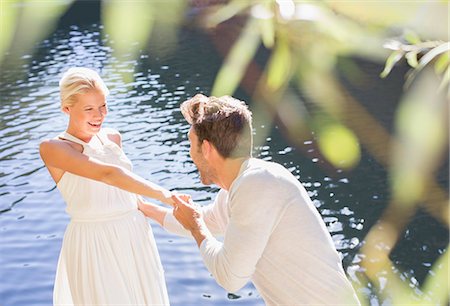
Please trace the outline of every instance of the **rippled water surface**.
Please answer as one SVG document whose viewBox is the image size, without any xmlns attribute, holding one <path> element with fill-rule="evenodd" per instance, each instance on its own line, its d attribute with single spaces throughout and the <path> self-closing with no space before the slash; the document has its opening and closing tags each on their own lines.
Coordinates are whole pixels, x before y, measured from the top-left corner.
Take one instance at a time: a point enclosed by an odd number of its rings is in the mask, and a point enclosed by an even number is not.
<svg viewBox="0 0 450 306">
<path fill-rule="evenodd" d="M 64 202 L 39 157 L 38 148 L 41 139 L 54 137 L 66 128 L 67 118 L 59 111 L 58 82 L 62 72 L 72 66 L 86 66 L 98 69 L 110 89 L 109 112 L 105 125 L 118 129 L 122 134 L 124 149 L 134 165 L 135 172 L 168 188 L 190 193 L 202 205 L 214 198 L 217 188 L 201 186 L 195 167 L 189 159 L 187 133 L 188 127 L 177 108 L 181 102 L 199 92 L 209 93 L 219 61 L 198 34 L 187 32 L 180 36 L 180 46 L 174 54 L 163 56 L 144 51 L 137 60 L 131 59 L 124 64 L 118 65 L 99 33 L 99 27 L 94 25 L 86 28 L 73 27 L 58 31 L 39 45 L 37 55 L 24 54 L 27 64 L 2 72 L 0 120 L 0 273 L 1 277 L 0 304 L 10 306 L 35 305 L 50 305 L 55 271 L 63 234 L 68 221 Z M 348 174 L 327 168 L 316 152 L 313 134 L 301 149 L 288 146 L 277 127 L 255 126 L 255 132 L 267 135 L 264 145 L 255 148 L 255 156 L 282 163 L 303 183 L 324 219 L 342 256 L 345 267 L 352 280 L 356 280 L 361 270 L 357 253 L 369 228 L 380 214 L 388 198 L 385 173 L 370 157 L 364 156 L 359 168 Z M 151 222 L 165 270 L 171 305 L 261 305 L 262 301 L 251 283 L 236 294 L 231 296 L 216 284 L 203 265 L 194 241 L 169 235 L 156 224 Z M 404 238 L 405 251 L 396 252 L 397 261 L 404 266 L 403 278 L 414 287 L 414 278 L 426 275 L 431 262 L 442 250 L 439 243 L 432 244 L 410 231 Z M 417 263 L 403 255 L 411 248 L 421 248 L 425 255 Z M 128 70 L 133 66 L 135 79 L 131 82 L 124 81 L 121 73 Z M 431 225 L 430 229 L 436 235 L 445 235 L 439 227 Z M 361 288 L 359 293 L 370 296 L 372 288 Z M 416 222 L 418 228 L 428 221 L 426 216 Z"/>
</svg>

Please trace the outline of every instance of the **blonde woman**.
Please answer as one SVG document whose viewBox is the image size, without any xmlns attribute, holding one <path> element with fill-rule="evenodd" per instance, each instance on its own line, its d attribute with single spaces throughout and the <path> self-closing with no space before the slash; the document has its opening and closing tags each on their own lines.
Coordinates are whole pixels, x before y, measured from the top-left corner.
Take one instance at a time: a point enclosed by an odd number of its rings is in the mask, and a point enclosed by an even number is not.
<svg viewBox="0 0 450 306">
<path fill-rule="evenodd" d="M 116 131 L 102 127 L 107 111 L 107 101 L 108 89 L 100 77 L 95 71 L 85 68 L 71 68 L 65 73 L 60 81 L 61 108 L 69 117 L 67 129 L 55 139 L 45 140 L 40 145 L 41 157 L 55 182 L 67 205 L 67 212 L 71 218 L 64 236 L 56 274 L 53 298 L 55 305 L 169 305 L 163 270 L 155 243 L 152 231 L 144 216 L 138 209 L 138 204 L 142 204 L 142 198 L 136 195 L 151 197 L 167 204 L 172 204 L 171 195 L 169 191 L 134 174 L 131 163 L 122 150 L 120 134 Z"/>
</svg>

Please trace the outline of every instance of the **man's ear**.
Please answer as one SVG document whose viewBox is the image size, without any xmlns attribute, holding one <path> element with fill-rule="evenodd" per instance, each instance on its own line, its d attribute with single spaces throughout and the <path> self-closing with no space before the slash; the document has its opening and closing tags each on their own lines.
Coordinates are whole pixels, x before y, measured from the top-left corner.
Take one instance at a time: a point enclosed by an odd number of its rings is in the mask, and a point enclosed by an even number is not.
<svg viewBox="0 0 450 306">
<path fill-rule="evenodd" d="M 201 147 L 203 155 L 207 161 L 208 160 L 211 158 L 213 152 L 211 152 L 215 149 L 214 147 L 207 139 L 203 140 Z"/>
<path fill-rule="evenodd" d="M 62 109 L 63 112 L 69 115 L 70 113 L 70 108 L 68 106 L 64 106 Z"/>
<path fill-rule="evenodd" d="M 202 144 L 202 151 L 204 158 L 208 161 L 212 163 L 216 163 L 218 158 L 222 158 L 222 157 L 215 146 L 210 142 L 208 140 L 204 140 Z"/>
</svg>

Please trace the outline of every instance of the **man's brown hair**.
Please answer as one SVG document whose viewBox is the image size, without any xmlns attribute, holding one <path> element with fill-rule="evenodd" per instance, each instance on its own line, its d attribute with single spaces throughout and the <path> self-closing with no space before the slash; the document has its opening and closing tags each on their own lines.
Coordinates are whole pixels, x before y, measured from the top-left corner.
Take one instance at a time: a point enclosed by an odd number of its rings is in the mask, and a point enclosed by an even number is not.
<svg viewBox="0 0 450 306">
<path fill-rule="evenodd" d="M 245 103 L 230 96 L 214 97 L 215 96 L 207 97 L 201 94 L 197 94 L 192 98 L 186 101 L 181 104 L 181 111 L 185 119 L 192 125 L 201 145 L 204 139 L 212 143 L 221 155 L 225 158 L 251 157 L 253 141 L 252 132 L 252 114 Z"/>
</svg>

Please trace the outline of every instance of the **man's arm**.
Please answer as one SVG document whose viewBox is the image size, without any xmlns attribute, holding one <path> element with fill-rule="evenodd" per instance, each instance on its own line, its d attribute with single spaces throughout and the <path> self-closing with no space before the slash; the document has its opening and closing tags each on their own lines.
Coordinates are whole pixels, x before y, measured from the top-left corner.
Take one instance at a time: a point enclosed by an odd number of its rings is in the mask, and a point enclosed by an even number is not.
<svg viewBox="0 0 450 306">
<path fill-rule="evenodd" d="M 281 217 L 286 207 L 281 201 L 282 195 L 276 192 L 276 181 L 271 179 L 267 180 L 263 179 L 249 180 L 242 183 L 231 196 L 230 203 L 231 215 L 225 232 L 223 244 L 214 238 L 202 221 L 201 214 L 196 207 L 174 196 L 173 199 L 175 203 L 174 215 L 183 226 L 191 232 L 198 244 L 206 266 L 219 284 L 227 290 L 232 292 L 238 290 L 244 286 L 253 274 L 256 266 L 263 253 L 271 234 Z"/>
<path fill-rule="evenodd" d="M 186 201 L 177 195 L 173 195 L 172 198 L 175 203 L 173 211 L 174 216 L 186 230 L 188 230 L 196 241 L 199 247 L 205 238 L 212 237 L 212 235 L 205 223 L 203 219 L 203 215 L 200 207 L 195 205 L 192 201 Z"/>
</svg>

